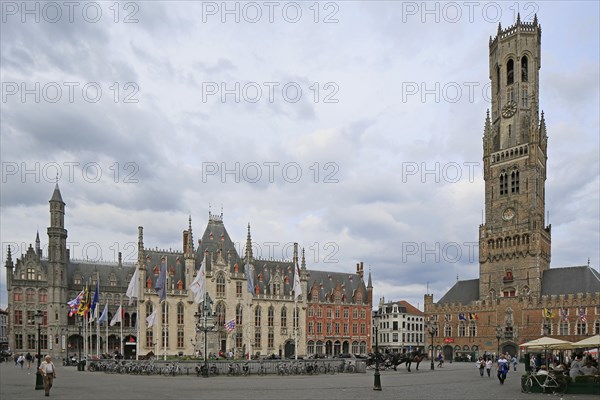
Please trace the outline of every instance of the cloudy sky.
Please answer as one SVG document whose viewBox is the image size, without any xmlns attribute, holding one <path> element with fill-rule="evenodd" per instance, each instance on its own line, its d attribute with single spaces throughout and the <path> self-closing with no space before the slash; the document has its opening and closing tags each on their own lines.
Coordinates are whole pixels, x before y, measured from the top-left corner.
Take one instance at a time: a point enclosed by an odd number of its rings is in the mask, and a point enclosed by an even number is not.
<svg viewBox="0 0 600 400">
<path fill-rule="evenodd" d="M 167 2 L 77 3 L 72 8 L 56 3 L 31 3 L 25 11 L 21 2 L 3 2 L 0 42 L 2 94 L 0 117 L 2 170 L 1 211 L 2 265 L 9 243 L 19 255 L 40 231 L 42 246 L 47 245 L 48 205 L 57 173 L 66 209 L 66 225 L 72 258 L 114 261 L 119 250 L 127 262 L 136 259 L 137 226 L 144 226 L 146 247 L 182 249 L 182 233 L 191 214 L 195 239 L 205 230 L 209 211 L 220 213 L 233 240 L 243 246 L 248 222 L 259 254 L 264 258 L 291 258 L 288 243 L 296 241 L 306 248 L 308 268 L 351 272 L 361 260 L 372 272 L 376 298 L 405 299 L 421 308 L 427 285 L 437 301 L 456 280 L 478 277 L 477 238 L 485 198 L 481 164 L 483 124 L 488 103 L 488 42 L 501 21 L 503 28 L 514 23 L 518 10 L 523 21 L 531 21 L 535 12 L 542 26 L 542 67 L 540 71 L 540 106 L 545 112 L 549 138 L 547 208 L 552 226 L 552 267 L 590 264 L 599 267 L 599 10 L 597 2 L 441 3 L 404 2 Z M 5 272 L 0 275 L 0 305 L 6 306 Z"/>
</svg>

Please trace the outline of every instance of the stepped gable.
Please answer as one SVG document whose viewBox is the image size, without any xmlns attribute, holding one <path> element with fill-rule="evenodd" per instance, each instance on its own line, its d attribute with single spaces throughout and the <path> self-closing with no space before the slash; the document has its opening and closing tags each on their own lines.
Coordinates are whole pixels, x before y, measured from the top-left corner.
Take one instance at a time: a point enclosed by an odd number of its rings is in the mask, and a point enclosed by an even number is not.
<svg viewBox="0 0 600 400">
<path fill-rule="evenodd" d="M 468 280 L 457 281 L 453 287 L 436 303 L 438 304 L 444 304 L 457 303 L 467 305 L 474 301 L 479 300 L 479 279 L 474 279 Z"/>
<path fill-rule="evenodd" d="M 240 257 L 234 243 L 231 239 L 223 223 L 223 214 L 217 215 L 209 213 L 209 220 L 206 228 L 202 236 L 201 241 L 197 247 L 195 258 L 196 270 L 199 269 L 204 259 L 205 253 L 208 249 L 209 255 L 206 259 L 206 273 L 212 271 L 212 262 L 216 259 L 218 250 L 221 249 L 222 255 L 224 259 L 229 255 L 230 259 L 227 262 L 233 274 L 233 266 L 237 263 L 241 272 L 243 270 L 244 262 Z"/>
<path fill-rule="evenodd" d="M 144 262 L 144 268 L 146 271 L 146 281 L 143 285 L 146 289 L 147 285 L 147 279 L 151 278 L 151 288 L 154 289 L 158 276 L 160 269 L 163 256 L 166 258 L 167 271 L 167 275 L 173 283 L 175 289 L 177 289 L 177 283 L 180 279 L 183 284 L 183 288 L 186 288 L 185 267 L 183 252 L 177 251 L 154 249 L 145 249 L 144 252 L 145 257 Z M 129 280 L 125 283 L 128 284 Z"/>
<path fill-rule="evenodd" d="M 571 267 L 552 268 L 543 272 L 542 277 L 542 284 L 541 295 L 564 295 L 582 293 L 595 293 L 600 292 L 600 273 L 588 266 L 575 266 Z"/>
<path fill-rule="evenodd" d="M 359 292 L 362 294 L 363 304 L 367 304 L 368 300 L 367 292 L 365 284 L 362 278 L 357 274 L 351 274 L 339 272 L 320 271 L 310 270 L 308 273 L 308 293 L 313 293 L 315 285 L 318 289 L 319 298 L 318 302 L 325 302 L 326 295 L 332 295 L 336 286 L 340 284 L 342 290 L 342 294 L 346 296 L 346 302 L 349 303 L 355 304 L 355 295 Z"/>
</svg>

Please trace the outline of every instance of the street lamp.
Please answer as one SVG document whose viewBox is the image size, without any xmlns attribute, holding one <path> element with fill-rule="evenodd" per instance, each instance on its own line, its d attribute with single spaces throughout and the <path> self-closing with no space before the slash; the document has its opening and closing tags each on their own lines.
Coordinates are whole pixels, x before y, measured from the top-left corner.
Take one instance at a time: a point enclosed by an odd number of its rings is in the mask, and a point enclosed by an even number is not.
<svg viewBox="0 0 600 400">
<path fill-rule="evenodd" d="M 204 361 L 204 365 L 203 376 L 208 377 L 207 350 L 207 332 L 211 331 L 215 328 L 214 318 L 213 314 L 211 310 L 211 305 L 212 301 L 207 293 L 205 293 L 204 300 L 202 306 L 202 313 L 195 312 L 195 316 L 197 320 L 196 326 L 197 332 L 204 332 L 204 351 L 203 355 Z"/>
<path fill-rule="evenodd" d="M 499 345 L 499 341 L 502 336 L 502 328 L 499 326 L 497 326 L 496 329 L 497 348 L 496 358 L 497 357 L 498 359 L 500 354 Z"/>
<path fill-rule="evenodd" d="M 37 362 L 36 381 L 35 390 L 40 390 L 44 388 L 43 379 L 40 369 L 41 359 L 41 325 L 43 321 L 44 314 L 39 310 L 34 316 L 35 322 L 38 328 L 37 343 Z"/>
<path fill-rule="evenodd" d="M 378 335 L 379 315 L 377 314 L 373 317 L 375 324 L 375 365 L 374 382 L 373 391 L 382 391 L 381 383 L 379 366 L 379 362 L 378 339 Z"/>
<path fill-rule="evenodd" d="M 437 331 L 437 327 L 436 327 L 434 322 L 433 321 L 429 321 L 428 326 L 428 331 L 431 337 L 431 354 L 430 369 L 433 370 L 435 369 L 434 364 L 434 349 L 433 338 Z"/>
</svg>

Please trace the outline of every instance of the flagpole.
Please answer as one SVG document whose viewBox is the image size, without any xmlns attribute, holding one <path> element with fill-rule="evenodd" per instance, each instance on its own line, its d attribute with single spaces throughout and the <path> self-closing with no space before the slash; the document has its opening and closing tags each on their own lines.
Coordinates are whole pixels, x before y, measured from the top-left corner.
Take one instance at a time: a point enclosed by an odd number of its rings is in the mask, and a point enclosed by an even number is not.
<svg viewBox="0 0 600 400">
<path fill-rule="evenodd" d="M 107 355 L 109 354 L 108 343 L 109 336 L 108 333 L 108 328 L 109 324 L 108 317 L 108 301 L 106 305 L 107 309 L 107 315 L 105 323 L 105 331 L 106 335 L 105 346 L 105 351 Z"/>
<path fill-rule="evenodd" d="M 119 310 L 121 314 L 120 317 L 120 352 L 122 357 L 124 358 L 123 347 L 123 315 L 122 302 L 122 298 L 121 298 Z"/>
<path fill-rule="evenodd" d="M 136 361 L 139 360 L 139 349 L 140 331 L 139 324 L 140 316 L 139 318 L 140 312 L 140 308 L 139 299 L 140 298 L 136 299 Z"/>
<path fill-rule="evenodd" d="M 99 303 L 98 301 L 95 305 L 94 311 L 95 315 L 94 314 L 96 326 L 96 354 L 99 359 L 100 357 L 100 324 L 98 320 L 99 318 Z M 97 271 L 97 287 L 99 293 L 99 285 L 100 283 L 99 274 Z"/>
<path fill-rule="evenodd" d="M 299 316 L 297 314 L 297 297 L 295 293 L 294 296 L 294 301 L 293 320 L 295 349 L 295 361 L 297 361 L 297 352 L 298 354 L 297 347 L 298 343 L 297 342 L 297 328 L 298 328 L 296 320 Z"/>
<path fill-rule="evenodd" d="M 166 362 L 167 356 L 167 323 L 168 319 L 167 312 L 167 305 L 166 298 L 163 303 L 164 316 L 163 325 L 163 360 L 165 360 Z M 165 280 L 166 282 L 166 277 Z"/>
</svg>

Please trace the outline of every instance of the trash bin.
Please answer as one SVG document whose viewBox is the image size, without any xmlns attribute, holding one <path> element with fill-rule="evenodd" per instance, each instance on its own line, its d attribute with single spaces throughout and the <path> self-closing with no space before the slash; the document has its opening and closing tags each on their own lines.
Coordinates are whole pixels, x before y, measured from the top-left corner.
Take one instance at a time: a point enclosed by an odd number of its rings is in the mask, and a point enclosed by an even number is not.
<svg viewBox="0 0 600 400">
<path fill-rule="evenodd" d="M 80 371 L 85 371 L 86 360 L 82 360 L 78 362 L 77 366 L 77 370 Z"/>
</svg>

